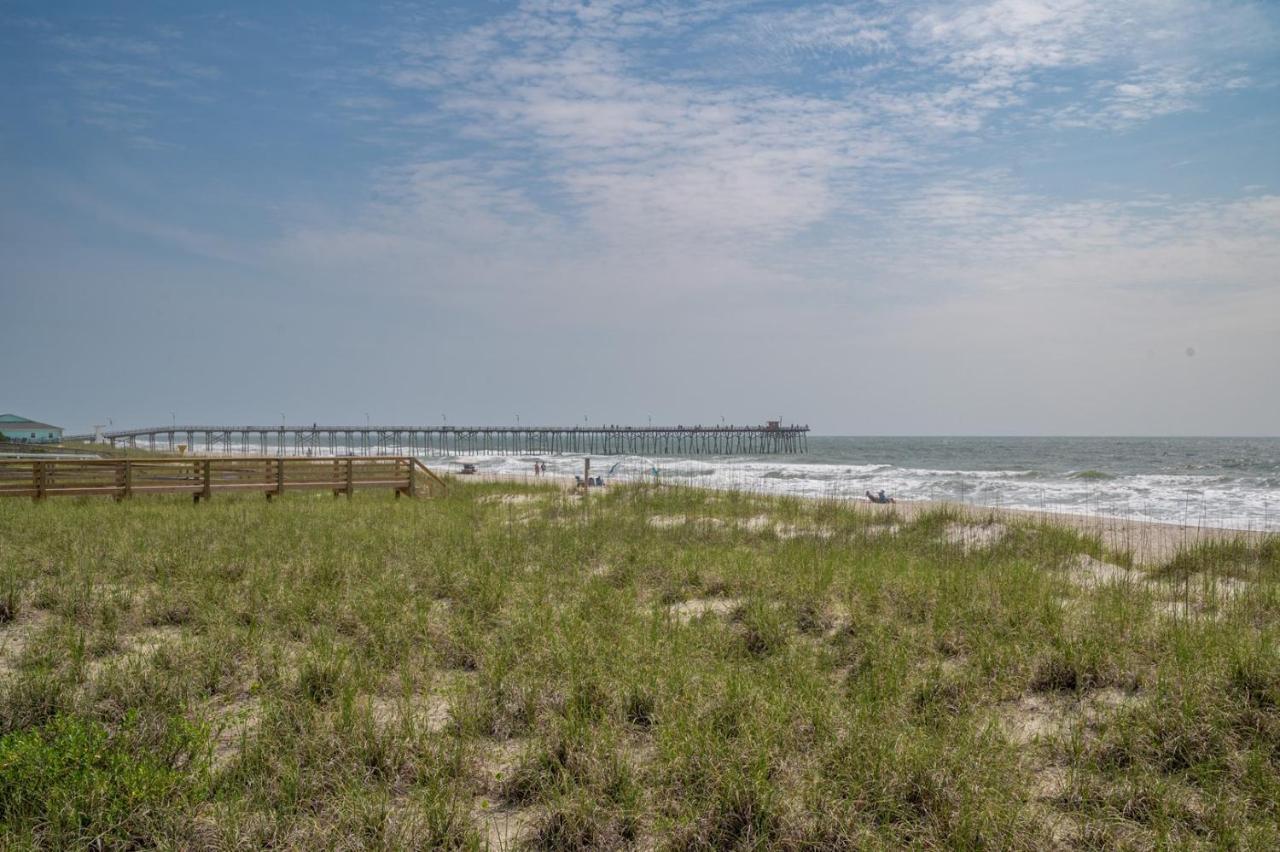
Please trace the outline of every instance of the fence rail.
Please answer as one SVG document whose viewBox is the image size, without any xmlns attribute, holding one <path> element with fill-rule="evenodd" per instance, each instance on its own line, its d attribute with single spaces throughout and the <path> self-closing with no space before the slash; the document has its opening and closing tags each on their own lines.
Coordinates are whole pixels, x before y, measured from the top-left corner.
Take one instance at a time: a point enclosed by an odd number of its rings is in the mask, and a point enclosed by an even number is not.
<svg viewBox="0 0 1280 852">
<path fill-rule="evenodd" d="M 294 490 L 331 490 L 333 494 L 350 496 L 358 488 L 393 488 L 396 496 L 441 493 L 448 489 L 445 482 L 416 458 L 405 456 L 358 457 L 343 456 L 322 458 L 270 458 L 254 457 L 107 459 L 0 459 L 0 496 L 30 497 L 37 500 L 57 496 L 111 496 L 120 501 L 138 494 L 190 493 L 196 502 L 219 492 L 262 492 L 269 498 Z"/>
</svg>

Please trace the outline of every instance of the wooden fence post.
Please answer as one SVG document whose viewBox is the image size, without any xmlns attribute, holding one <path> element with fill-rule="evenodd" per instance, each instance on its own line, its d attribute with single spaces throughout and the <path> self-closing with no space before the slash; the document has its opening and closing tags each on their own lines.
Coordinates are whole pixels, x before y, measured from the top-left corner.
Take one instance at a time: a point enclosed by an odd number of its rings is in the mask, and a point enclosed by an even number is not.
<svg viewBox="0 0 1280 852">
<path fill-rule="evenodd" d="M 285 459 L 281 457 L 276 460 L 277 469 L 276 488 L 276 495 L 282 495 L 284 489 L 285 479 Z"/>
<path fill-rule="evenodd" d="M 114 496 L 117 502 L 131 497 L 132 491 L 132 462 L 126 459 L 117 462 L 116 485 L 119 492 Z"/>
<path fill-rule="evenodd" d="M 346 487 L 345 492 L 348 499 L 352 497 L 354 489 L 353 483 L 354 479 L 353 469 L 354 459 L 349 457 L 346 461 Z"/>
<path fill-rule="evenodd" d="M 34 498 L 36 500 L 42 500 L 45 496 L 45 492 L 47 484 L 46 477 L 46 464 L 43 462 L 33 462 L 33 483 L 36 492 Z"/>
<path fill-rule="evenodd" d="M 207 499 L 212 497 L 211 476 L 211 461 L 206 459 L 203 464 L 203 489 L 202 496 Z"/>
</svg>

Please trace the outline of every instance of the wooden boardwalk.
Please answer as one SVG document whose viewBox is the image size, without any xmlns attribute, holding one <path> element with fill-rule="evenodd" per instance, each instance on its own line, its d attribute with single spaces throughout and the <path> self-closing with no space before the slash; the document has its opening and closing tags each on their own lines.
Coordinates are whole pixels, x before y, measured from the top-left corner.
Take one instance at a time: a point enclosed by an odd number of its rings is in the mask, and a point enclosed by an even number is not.
<svg viewBox="0 0 1280 852">
<path fill-rule="evenodd" d="M 271 458 L 252 457 L 109 459 L 0 459 L 0 496 L 30 497 L 37 500 L 58 496 L 111 496 L 120 501 L 138 494 L 191 494 L 196 503 L 219 492 L 260 492 L 270 498 L 294 490 L 330 490 L 333 494 L 350 496 L 358 488 L 392 488 L 396 496 L 443 493 L 447 484 L 418 459 L 407 456 L 354 457 L 339 456 L 324 459 L 287 457 Z"/>
<path fill-rule="evenodd" d="M 716 426 L 634 427 L 630 426 L 568 427 L 526 426 L 292 426 L 176 425 L 104 432 L 101 437 L 115 446 L 146 449 L 155 452 L 179 452 L 182 447 L 192 453 L 276 456 L 341 455 L 362 456 L 522 454 L 537 455 L 573 454 L 650 456 L 804 454 L 809 427 L 771 421 L 764 426 Z"/>
</svg>

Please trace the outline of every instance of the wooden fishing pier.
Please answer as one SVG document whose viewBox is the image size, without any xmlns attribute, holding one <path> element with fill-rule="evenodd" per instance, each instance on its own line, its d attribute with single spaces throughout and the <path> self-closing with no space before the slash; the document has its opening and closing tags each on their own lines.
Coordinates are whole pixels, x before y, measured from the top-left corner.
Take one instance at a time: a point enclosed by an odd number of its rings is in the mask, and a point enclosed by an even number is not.
<svg viewBox="0 0 1280 852">
<path fill-rule="evenodd" d="M 806 452 L 809 427 L 770 421 L 762 426 L 686 426 L 664 427 L 599 426 L 563 427 L 531 426 L 322 426 L 246 426 L 176 425 L 103 432 L 101 438 L 113 446 L 145 449 L 154 452 L 188 452 L 203 455 L 318 456 L 360 456 L 554 455 L 565 454 L 657 456 L 799 454 Z"/>
</svg>

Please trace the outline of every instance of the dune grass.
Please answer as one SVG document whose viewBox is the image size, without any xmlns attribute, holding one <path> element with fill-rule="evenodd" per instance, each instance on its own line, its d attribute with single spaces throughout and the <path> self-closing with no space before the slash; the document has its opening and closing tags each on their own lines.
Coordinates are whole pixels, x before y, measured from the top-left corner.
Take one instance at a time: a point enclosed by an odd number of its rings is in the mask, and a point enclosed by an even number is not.
<svg viewBox="0 0 1280 852">
<path fill-rule="evenodd" d="M 1275 543 L 1203 547 L 1145 571 L 1073 532 L 1033 521 L 984 524 L 941 509 L 910 520 L 831 504 L 678 488 L 622 487 L 583 500 L 550 487 L 457 483 L 445 499 L 220 498 L 196 507 L 181 499 L 0 501 L 0 847 L 337 848 L 1115 848 L 1280 846 L 1280 602 Z"/>
</svg>

